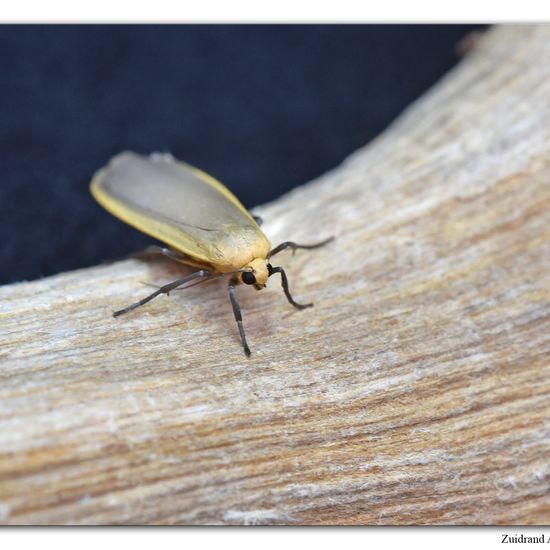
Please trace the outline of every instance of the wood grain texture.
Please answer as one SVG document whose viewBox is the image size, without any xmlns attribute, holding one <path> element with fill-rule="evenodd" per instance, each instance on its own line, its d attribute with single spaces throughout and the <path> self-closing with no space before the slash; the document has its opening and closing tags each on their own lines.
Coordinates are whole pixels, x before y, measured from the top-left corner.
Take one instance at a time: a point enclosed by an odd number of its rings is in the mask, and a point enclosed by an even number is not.
<svg viewBox="0 0 550 550">
<path fill-rule="evenodd" d="M 252 357 L 243 356 L 224 283 L 212 283 L 158 299 L 124 317 L 112 319 L 111 312 L 147 294 L 142 282 L 164 283 L 182 272 L 170 262 L 127 261 L 0 288 L 0 515 L 2 522 L 16 524 L 198 524 L 436 524 L 549 523 L 550 508 L 550 26 L 505 26 L 490 31 L 459 66 L 400 117 L 384 134 L 327 175 L 258 210 L 271 241 L 313 241 L 333 233 L 338 238 L 323 250 L 280 255 L 297 299 L 315 302 L 315 309 L 296 312 L 286 302 L 276 279 L 264 292 L 239 288 Z"/>
</svg>

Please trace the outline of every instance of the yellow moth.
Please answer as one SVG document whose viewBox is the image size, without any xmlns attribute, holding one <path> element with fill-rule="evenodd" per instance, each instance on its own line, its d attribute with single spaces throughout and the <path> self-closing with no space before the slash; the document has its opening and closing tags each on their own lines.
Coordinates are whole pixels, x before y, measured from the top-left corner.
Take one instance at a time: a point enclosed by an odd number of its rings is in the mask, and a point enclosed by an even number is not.
<svg viewBox="0 0 550 550">
<path fill-rule="evenodd" d="M 115 317 L 128 312 L 162 294 L 166 294 L 193 281 L 201 282 L 227 276 L 229 280 L 229 294 L 245 354 L 250 355 L 235 289 L 241 283 L 254 286 L 258 290 L 264 288 L 269 276 L 280 273 L 283 290 L 289 302 L 300 310 L 314 305 L 296 303 L 290 293 L 286 274 L 282 267 L 271 266 L 270 259 L 276 254 L 287 248 L 294 250 L 299 248 L 312 249 L 327 244 L 332 238 L 310 245 L 302 245 L 286 241 L 272 249 L 258 222 L 225 186 L 204 172 L 165 154 L 139 155 L 128 151 L 116 156 L 94 175 L 90 187 L 92 195 L 109 212 L 126 223 L 166 244 L 169 248 L 149 247 L 149 253 L 162 254 L 176 261 L 198 268 L 198 271 L 163 286 L 145 298 L 114 313 Z"/>
</svg>

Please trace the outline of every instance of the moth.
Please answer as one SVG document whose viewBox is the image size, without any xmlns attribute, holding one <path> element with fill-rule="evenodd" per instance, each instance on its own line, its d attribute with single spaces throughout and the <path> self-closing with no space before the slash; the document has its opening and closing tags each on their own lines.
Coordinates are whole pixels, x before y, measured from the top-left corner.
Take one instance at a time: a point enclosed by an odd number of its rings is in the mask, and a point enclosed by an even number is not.
<svg viewBox="0 0 550 550">
<path fill-rule="evenodd" d="M 249 357 L 251 352 L 246 339 L 236 288 L 241 283 L 254 286 L 258 290 L 263 289 L 271 276 L 279 273 L 283 290 L 288 301 L 297 309 L 304 309 L 314 305 L 297 303 L 290 293 L 288 279 L 284 269 L 271 263 L 272 257 L 286 249 L 316 249 L 332 241 L 332 237 L 313 244 L 302 244 L 286 241 L 273 248 L 260 227 L 259 222 L 223 184 L 199 169 L 177 160 L 170 155 L 155 153 L 147 157 L 131 152 L 123 152 L 115 157 L 94 175 L 90 187 L 91 194 L 106 210 L 124 222 L 164 243 L 166 247 L 149 247 L 148 253 L 163 255 L 178 262 L 197 268 L 197 271 L 164 285 L 142 299 L 113 313 L 115 317 L 129 312 L 159 296 L 180 288 L 222 277 L 228 277 L 228 291 L 244 352 Z"/>
</svg>

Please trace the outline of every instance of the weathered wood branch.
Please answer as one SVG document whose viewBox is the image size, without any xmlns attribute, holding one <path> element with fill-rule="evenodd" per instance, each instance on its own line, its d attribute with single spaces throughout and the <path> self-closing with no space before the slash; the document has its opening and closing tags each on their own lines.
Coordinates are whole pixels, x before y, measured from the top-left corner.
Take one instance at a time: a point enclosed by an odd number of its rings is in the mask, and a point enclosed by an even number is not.
<svg viewBox="0 0 550 550">
<path fill-rule="evenodd" d="M 288 239 L 308 242 L 333 233 L 338 239 L 322 250 L 281 257 L 297 299 L 316 302 L 315 308 L 297 313 L 287 304 L 276 280 L 265 290 L 239 289 L 253 356 L 243 356 L 224 285 L 214 283 L 158 299 L 127 316 L 113 320 L 111 312 L 145 295 L 144 281 L 159 283 L 171 280 L 180 268 L 167 262 L 127 261 L 0 288 L 0 514 L 4 523 L 325 523 L 348 524 L 459 523 L 548 523 L 550 509 L 550 26 L 507 26 L 490 31 L 463 62 L 381 136 L 330 173 L 259 210 L 272 243 Z"/>
</svg>

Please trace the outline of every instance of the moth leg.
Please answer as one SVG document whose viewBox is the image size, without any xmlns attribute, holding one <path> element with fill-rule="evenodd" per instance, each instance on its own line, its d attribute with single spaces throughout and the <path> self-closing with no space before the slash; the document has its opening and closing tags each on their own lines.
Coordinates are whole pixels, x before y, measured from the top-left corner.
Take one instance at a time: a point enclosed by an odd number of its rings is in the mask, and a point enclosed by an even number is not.
<svg viewBox="0 0 550 550">
<path fill-rule="evenodd" d="M 239 304 L 237 298 L 235 289 L 237 282 L 235 279 L 231 279 L 228 288 L 231 302 L 235 319 L 237 323 L 244 352 L 248 356 L 250 356 L 251 352 L 247 343 L 242 320 L 242 316 Z"/>
<path fill-rule="evenodd" d="M 142 250 L 126 254 L 123 256 L 107 260 L 103 260 L 101 263 L 105 265 L 110 265 L 116 262 L 131 259 L 142 259 L 147 260 L 150 256 L 159 255 L 164 255 L 176 261 L 183 262 L 185 261 L 186 257 L 178 253 L 167 248 L 161 247 L 157 245 L 151 245 Z"/>
<path fill-rule="evenodd" d="M 133 253 L 128 255 L 127 258 L 147 259 L 149 256 L 162 255 L 179 262 L 185 261 L 186 256 L 167 248 L 156 245 L 150 245 L 143 250 L 138 252 Z"/>
<path fill-rule="evenodd" d="M 124 314 L 150 301 L 157 296 L 163 294 L 167 294 L 178 287 L 181 286 L 198 278 L 203 278 L 212 277 L 212 274 L 208 271 L 202 269 L 183 278 L 176 280 L 161 287 L 151 294 L 141 300 L 113 313 L 114 317 Z"/>
<path fill-rule="evenodd" d="M 301 304 L 296 302 L 292 297 L 289 290 L 288 280 L 285 272 L 282 267 L 271 267 L 270 272 L 270 276 L 274 273 L 281 273 L 281 281 L 284 292 L 289 303 L 298 309 L 304 309 L 313 306 L 313 303 L 305 304 Z"/>
<path fill-rule="evenodd" d="M 296 249 L 315 249 L 323 246 L 334 240 L 334 236 L 317 243 L 309 245 L 298 244 L 291 241 L 287 241 L 280 244 L 270 251 L 267 258 L 269 258 L 282 251 L 288 248 L 292 249 L 294 254 Z"/>
<path fill-rule="evenodd" d="M 260 226 L 263 224 L 263 218 L 260 218 L 262 217 L 256 215 L 252 215 L 253 218 L 256 223 Z"/>
</svg>

